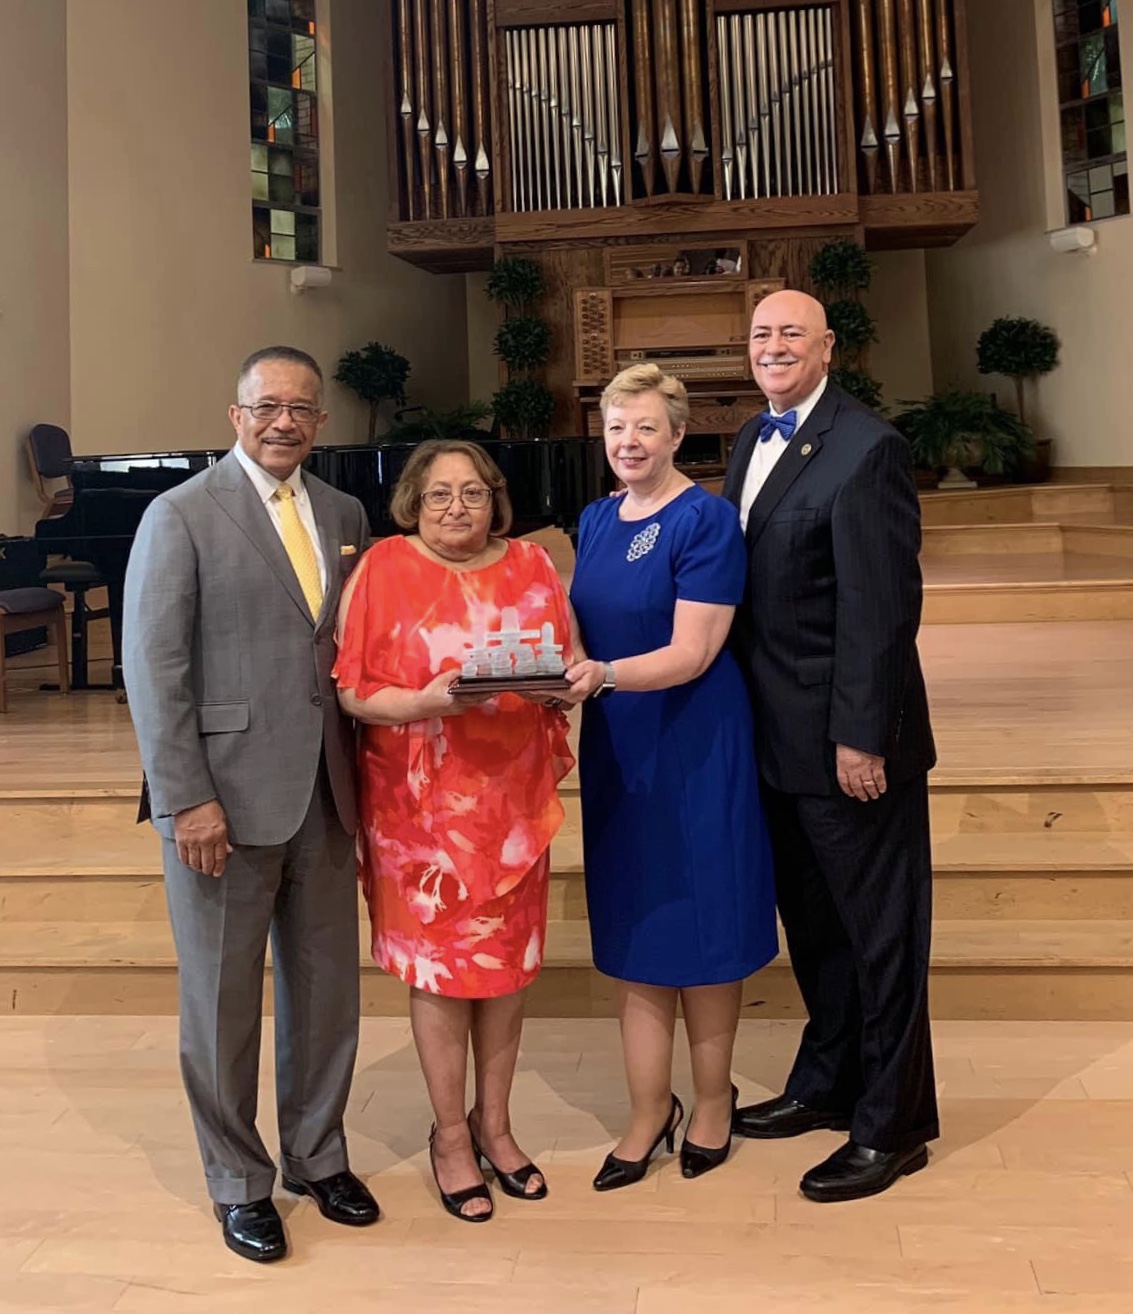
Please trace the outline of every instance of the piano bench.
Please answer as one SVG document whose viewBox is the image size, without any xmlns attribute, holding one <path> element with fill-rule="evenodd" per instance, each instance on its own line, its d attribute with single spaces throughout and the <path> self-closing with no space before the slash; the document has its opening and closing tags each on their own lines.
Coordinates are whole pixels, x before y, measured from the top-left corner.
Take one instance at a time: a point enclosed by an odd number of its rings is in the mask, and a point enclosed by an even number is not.
<svg viewBox="0 0 1133 1314">
<path fill-rule="evenodd" d="M 7 700 L 5 640 L 8 635 L 39 628 L 48 628 L 53 634 L 59 671 L 59 687 L 64 694 L 69 690 L 66 625 L 63 594 L 50 589 L 34 587 L 0 590 L 0 714 L 7 712 Z"/>
<path fill-rule="evenodd" d="M 87 606 L 86 597 L 88 590 L 104 586 L 105 580 L 96 567 L 87 562 L 67 560 L 44 569 L 38 578 L 45 584 L 62 584 L 66 590 L 74 595 L 71 631 L 71 657 L 72 687 L 78 691 L 91 688 L 88 677 L 88 626 L 91 621 L 108 618 L 110 614 L 107 608 L 93 609 Z"/>
</svg>

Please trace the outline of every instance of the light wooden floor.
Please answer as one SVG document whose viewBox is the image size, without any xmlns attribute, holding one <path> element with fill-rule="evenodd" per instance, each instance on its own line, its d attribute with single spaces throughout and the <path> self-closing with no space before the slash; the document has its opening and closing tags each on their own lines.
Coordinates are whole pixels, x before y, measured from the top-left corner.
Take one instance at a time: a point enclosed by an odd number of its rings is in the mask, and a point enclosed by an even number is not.
<svg viewBox="0 0 1133 1314">
<path fill-rule="evenodd" d="M 1072 779 L 1133 781 L 1133 621 L 1043 622 L 1028 624 L 926 625 L 919 637 L 940 761 L 933 783 L 1001 781 L 1019 783 Z"/>
<path fill-rule="evenodd" d="M 552 1194 L 538 1205 L 498 1198 L 496 1220 L 475 1230 L 444 1215 L 429 1184 L 425 1140 L 429 1119 L 423 1086 L 404 1021 L 366 1018 L 348 1122 L 354 1166 L 377 1193 L 387 1216 L 373 1229 L 355 1231 L 328 1224 L 308 1202 L 280 1195 L 294 1255 L 273 1269 L 257 1268 L 224 1250 L 208 1208 L 177 1068 L 173 1018 L 0 1018 L 0 1160 L 5 1166 L 5 1198 L 0 1210 L 0 1310 L 76 1310 L 142 1314 L 229 1311 L 433 1314 L 601 1311 L 605 1314 L 746 1313 L 757 1308 L 854 1314 L 913 1311 L 1126 1313 L 1133 1270 L 1133 1024 L 942 1023 L 935 1030 L 944 1131 L 929 1168 L 878 1199 L 841 1206 L 813 1206 L 796 1193 L 799 1175 L 838 1144 L 827 1132 L 780 1144 L 742 1142 L 724 1169 L 690 1184 L 667 1157 L 639 1187 L 599 1197 L 588 1183 L 624 1116 L 616 1024 L 604 1021 L 533 1021 L 527 1025 L 513 1104 L 522 1142 L 547 1171 Z M 795 1023 L 744 1022 L 735 1067 L 744 1101 L 779 1090 L 798 1035 Z M 676 1089 L 690 1099 L 687 1063 L 680 1059 Z M 265 1138 L 271 1123 L 270 1078 L 265 1066 Z"/>
</svg>

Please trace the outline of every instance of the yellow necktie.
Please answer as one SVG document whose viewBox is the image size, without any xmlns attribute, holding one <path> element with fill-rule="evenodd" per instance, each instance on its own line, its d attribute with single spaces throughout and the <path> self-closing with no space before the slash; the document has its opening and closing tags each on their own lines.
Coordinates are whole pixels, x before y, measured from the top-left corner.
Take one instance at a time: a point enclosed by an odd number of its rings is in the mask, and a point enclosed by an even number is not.
<svg viewBox="0 0 1133 1314">
<path fill-rule="evenodd" d="M 301 521 L 294 501 L 295 490 L 289 483 L 281 483 L 273 495 L 280 505 L 280 516 L 284 546 L 314 620 L 320 615 L 323 598 L 323 592 L 315 549 L 308 531 Z"/>
</svg>

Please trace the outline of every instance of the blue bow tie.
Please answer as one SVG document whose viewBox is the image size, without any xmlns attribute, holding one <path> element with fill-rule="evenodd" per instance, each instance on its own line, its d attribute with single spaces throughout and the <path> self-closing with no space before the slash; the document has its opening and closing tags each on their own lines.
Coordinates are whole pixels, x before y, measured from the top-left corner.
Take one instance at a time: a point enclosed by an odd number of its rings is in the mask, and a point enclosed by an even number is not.
<svg viewBox="0 0 1133 1314">
<path fill-rule="evenodd" d="M 774 434 L 777 430 L 786 442 L 790 441 L 798 426 L 798 416 L 796 410 L 791 410 L 783 414 L 777 416 L 766 410 L 760 414 L 759 442 L 768 442 Z"/>
</svg>

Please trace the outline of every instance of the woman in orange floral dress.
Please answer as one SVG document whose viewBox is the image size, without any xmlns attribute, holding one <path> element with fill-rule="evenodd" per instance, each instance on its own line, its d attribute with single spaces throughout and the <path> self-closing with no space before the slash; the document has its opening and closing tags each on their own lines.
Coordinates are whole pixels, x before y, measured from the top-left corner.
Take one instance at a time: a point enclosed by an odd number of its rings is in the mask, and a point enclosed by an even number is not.
<svg viewBox="0 0 1133 1314">
<path fill-rule="evenodd" d="M 410 1020 L 436 1119 L 430 1138 L 431 1162 L 445 1208 L 467 1221 L 486 1221 L 493 1208 L 480 1160 L 491 1167 L 502 1190 L 525 1199 L 543 1198 L 547 1184 L 512 1138 L 508 1103 L 521 1032 L 525 989 L 541 968 L 546 930 L 550 843 L 564 816 L 556 786 L 572 765 L 565 716 L 557 706 L 509 693 L 472 700 L 449 692 L 470 652 L 487 635 L 516 625 L 530 637 L 550 621 L 568 664 L 572 655 L 569 605 L 555 569 L 542 547 L 505 537 L 512 516 L 503 476 L 483 450 L 471 443 L 433 440 L 415 450 L 396 488 L 390 512 L 408 534 L 381 540 L 364 555 L 343 596 L 337 677 L 342 708 L 363 724 L 359 755 L 359 865 L 372 920 L 374 960 L 410 985 Z M 476 1092 L 472 1111 L 466 1114 L 465 1091 L 468 1041 L 473 1048 Z"/>
</svg>

